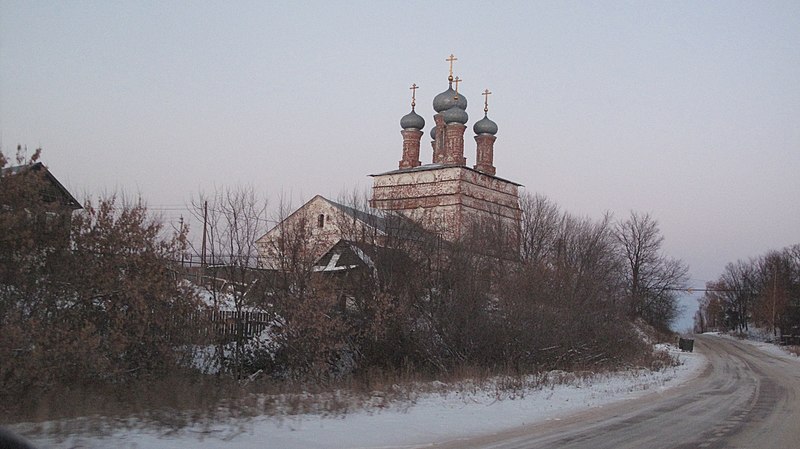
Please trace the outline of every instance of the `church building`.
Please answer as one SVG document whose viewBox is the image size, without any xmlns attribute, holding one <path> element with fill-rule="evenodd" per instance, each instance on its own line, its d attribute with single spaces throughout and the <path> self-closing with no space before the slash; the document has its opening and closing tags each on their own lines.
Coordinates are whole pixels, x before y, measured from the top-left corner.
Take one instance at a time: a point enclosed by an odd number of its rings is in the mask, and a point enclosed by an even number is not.
<svg viewBox="0 0 800 449">
<path fill-rule="evenodd" d="M 498 126 L 488 118 L 488 89 L 484 91 L 484 117 L 473 125 L 476 144 L 476 159 L 473 167 L 468 167 L 464 152 L 464 136 L 468 119 L 466 98 L 458 91 L 459 77 L 453 78 L 452 63 L 457 59 L 451 55 L 447 90 L 437 95 L 433 101 L 435 125 L 430 132 L 433 154 L 431 163 L 423 165 L 420 160 L 420 148 L 425 120 L 415 112 L 415 94 L 412 94 L 412 111 L 401 119 L 403 151 L 398 169 L 374 175 L 373 195 L 369 205 L 375 209 L 398 212 L 420 223 L 426 228 L 439 234 L 447 240 L 454 241 L 466 235 L 470 226 L 496 220 L 512 235 L 518 234 L 521 211 L 519 207 L 518 184 L 496 176 L 496 169 L 493 164 L 494 148 Z M 417 85 L 411 85 L 412 92 L 416 91 Z"/>
<path fill-rule="evenodd" d="M 458 89 L 461 80 L 453 75 L 454 54 L 447 59 L 450 64 L 447 89 L 433 98 L 435 126 L 431 130 L 432 159 L 430 163 L 422 164 L 420 155 L 425 119 L 415 112 L 417 84 L 412 85 L 411 111 L 400 120 L 402 140 L 402 156 L 397 169 L 372 175 L 374 182 L 370 202 L 371 212 L 357 211 L 316 195 L 257 241 L 263 267 L 275 269 L 280 265 L 278 258 L 288 230 L 303 228 L 313 249 L 309 257 L 316 261 L 325 256 L 340 242 L 347 239 L 345 228 L 352 229 L 353 223 L 366 227 L 379 236 L 386 231 L 375 223 L 386 223 L 386 218 L 391 216 L 412 222 L 448 241 L 455 241 L 468 236 L 472 226 L 491 226 L 495 231 L 504 234 L 512 247 L 518 246 L 521 213 L 518 190 L 520 184 L 498 177 L 493 163 L 494 149 L 498 127 L 488 116 L 488 89 L 484 91 L 484 117 L 473 124 L 476 144 L 475 164 L 470 167 L 464 154 L 464 135 L 467 129 L 467 99 Z"/>
</svg>

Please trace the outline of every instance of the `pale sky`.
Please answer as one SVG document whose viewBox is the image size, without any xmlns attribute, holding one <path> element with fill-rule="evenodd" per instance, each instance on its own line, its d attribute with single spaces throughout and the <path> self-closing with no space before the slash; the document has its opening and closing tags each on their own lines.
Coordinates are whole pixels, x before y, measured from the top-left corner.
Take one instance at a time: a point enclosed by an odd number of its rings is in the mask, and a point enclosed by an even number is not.
<svg viewBox="0 0 800 449">
<path fill-rule="evenodd" d="M 632 210 L 649 212 L 659 220 L 668 254 L 688 262 L 694 287 L 716 278 L 726 263 L 800 242 L 800 1 L 425 2 L 349 1 L 294 2 L 104 1 L 41 2 L 0 0 L 0 146 L 9 155 L 18 143 L 43 149 L 43 162 L 78 197 L 113 191 L 142 195 L 153 208 L 180 206 L 215 186 L 252 185 L 274 200 L 283 191 L 300 201 L 318 193 L 333 199 L 345 191 L 370 187 L 369 174 L 395 169 L 401 156 L 400 118 L 410 110 L 410 84 L 417 83 L 417 111 L 426 119 L 426 136 L 433 122 L 432 97 L 447 88 L 448 54 L 458 56 L 453 73 L 464 80 L 459 89 L 469 101 L 465 154 L 471 167 L 476 157 L 471 125 L 482 116 L 482 90 L 491 89 L 489 116 L 499 125 L 494 157 L 498 176 L 524 184 L 526 191 L 544 194 L 572 213 L 599 219 L 607 210 L 622 217 Z M 422 163 L 431 162 L 428 137 L 423 139 Z M 164 216 L 174 221 L 182 212 L 167 209 Z"/>
</svg>

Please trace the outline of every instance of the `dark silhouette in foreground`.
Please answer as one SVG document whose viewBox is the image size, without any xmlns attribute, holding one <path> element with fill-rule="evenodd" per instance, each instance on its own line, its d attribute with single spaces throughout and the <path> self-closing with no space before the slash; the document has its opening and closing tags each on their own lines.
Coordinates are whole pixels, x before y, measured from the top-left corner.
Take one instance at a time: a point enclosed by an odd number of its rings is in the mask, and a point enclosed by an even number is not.
<svg viewBox="0 0 800 449">
<path fill-rule="evenodd" d="M 35 447 L 29 442 L 23 438 L 12 433 L 4 428 L 0 427 L 0 449 L 35 449 Z"/>
</svg>

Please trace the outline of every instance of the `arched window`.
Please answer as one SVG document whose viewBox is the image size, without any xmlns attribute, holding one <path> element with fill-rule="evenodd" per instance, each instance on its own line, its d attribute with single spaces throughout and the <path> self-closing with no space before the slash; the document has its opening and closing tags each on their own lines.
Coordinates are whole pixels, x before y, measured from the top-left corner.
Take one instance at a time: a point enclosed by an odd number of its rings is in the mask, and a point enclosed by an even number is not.
<svg viewBox="0 0 800 449">
<path fill-rule="evenodd" d="M 323 214 L 319 214 L 318 219 L 318 227 L 321 228 L 324 226 L 325 220 L 325 215 Z"/>
</svg>

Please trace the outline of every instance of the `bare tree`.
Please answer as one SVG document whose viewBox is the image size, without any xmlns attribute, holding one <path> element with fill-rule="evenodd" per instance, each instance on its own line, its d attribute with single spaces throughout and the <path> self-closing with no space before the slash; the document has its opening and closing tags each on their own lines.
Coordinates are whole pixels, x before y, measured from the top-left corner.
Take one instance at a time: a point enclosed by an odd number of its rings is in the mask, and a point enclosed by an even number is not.
<svg viewBox="0 0 800 449">
<path fill-rule="evenodd" d="M 744 261 L 740 260 L 735 263 L 728 263 L 720 279 L 722 287 L 723 296 L 726 300 L 727 307 L 731 322 L 735 330 L 742 331 L 748 331 L 750 327 L 752 315 L 752 308 L 757 297 L 757 271 L 753 260 Z"/>
<path fill-rule="evenodd" d="M 341 237 L 341 232 L 338 228 L 338 217 L 330 217 L 327 200 L 314 203 L 325 209 L 301 208 L 293 212 L 290 203 L 282 197 L 277 211 L 276 226 L 258 241 L 264 256 L 262 265 L 268 272 L 268 299 L 277 317 L 272 338 L 275 346 L 273 373 L 283 377 L 324 382 L 341 373 L 350 350 L 351 330 L 344 314 L 342 285 L 315 266 L 318 261 Z"/>
<path fill-rule="evenodd" d="M 209 194 L 201 193 L 197 199 L 192 201 L 192 212 L 196 219 L 203 224 L 203 229 L 205 233 L 202 237 L 203 245 L 199 249 L 202 262 L 202 285 L 209 293 L 212 299 L 212 307 L 217 310 L 234 310 L 235 331 L 232 367 L 237 377 L 242 377 L 245 360 L 245 345 L 247 336 L 244 332 L 244 312 L 247 307 L 259 305 L 263 298 L 252 298 L 250 294 L 259 281 L 264 282 L 258 269 L 259 255 L 256 242 L 269 228 L 267 217 L 267 201 L 259 196 L 251 186 L 244 186 L 235 188 L 221 188 Z M 224 349 L 221 341 L 217 352 L 224 364 Z"/>
<path fill-rule="evenodd" d="M 752 311 L 755 324 L 772 330 L 774 336 L 778 336 L 778 328 L 790 304 L 791 279 L 792 271 L 792 262 L 787 249 L 783 251 L 771 251 L 758 259 L 756 263 L 757 295 Z"/>
<path fill-rule="evenodd" d="M 703 296 L 698 300 L 699 304 L 698 313 L 695 320 L 695 328 L 696 332 L 717 331 L 725 330 L 728 325 L 726 310 L 726 300 L 722 293 L 723 293 L 724 284 L 717 282 L 708 282 L 706 285 L 706 290 Z"/>
<path fill-rule="evenodd" d="M 717 281 L 708 284 L 708 290 L 700 305 L 708 320 L 722 308 L 725 326 L 730 330 L 745 331 L 749 330 L 751 324 L 770 329 L 776 337 L 779 329 L 781 334 L 794 335 L 800 332 L 800 249 L 800 244 L 777 251 L 770 251 L 759 257 L 727 264 Z"/>
<path fill-rule="evenodd" d="M 616 233 L 620 253 L 625 261 L 625 275 L 630 314 L 643 318 L 650 324 L 666 330 L 679 313 L 676 290 L 685 289 L 688 278 L 688 267 L 678 259 L 673 259 L 662 254 L 663 237 L 660 233 L 657 221 L 648 214 L 632 212 L 626 220 L 617 222 Z"/>
<path fill-rule="evenodd" d="M 788 303 L 779 325 L 783 336 L 791 334 L 800 337 L 800 244 L 797 244 L 785 249 L 786 256 L 789 261 L 790 273 L 787 280 L 788 284 L 786 289 L 788 293 Z"/>
<path fill-rule="evenodd" d="M 520 198 L 521 216 L 521 258 L 524 263 L 535 265 L 546 259 L 556 249 L 557 233 L 562 220 L 562 215 L 557 205 L 546 197 L 538 194 L 533 195 L 527 193 Z"/>
<path fill-rule="evenodd" d="M 523 234 L 529 243 L 526 251 L 524 240 L 522 263 L 502 292 L 500 302 L 504 314 L 508 343 L 504 350 L 515 366 L 526 367 L 532 366 L 564 369 L 616 363 L 641 357 L 648 351 L 633 334 L 633 328 L 619 306 L 623 289 L 621 260 L 618 256 L 613 224 L 610 215 L 596 221 L 559 212 L 554 204 L 542 197 L 536 197 L 534 201 L 523 201 Z M 525 220 L 525 216 L 539 218 Z"/>
</svg>

